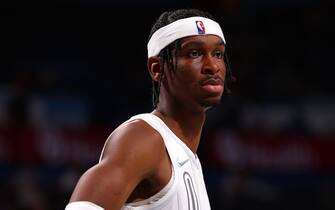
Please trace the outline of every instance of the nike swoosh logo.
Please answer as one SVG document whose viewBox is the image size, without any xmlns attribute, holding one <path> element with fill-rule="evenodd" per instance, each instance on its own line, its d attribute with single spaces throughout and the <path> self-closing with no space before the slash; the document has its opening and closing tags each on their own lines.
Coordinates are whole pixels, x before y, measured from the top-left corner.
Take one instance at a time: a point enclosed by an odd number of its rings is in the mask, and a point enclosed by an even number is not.
<svg viewBox="0 0 335 210">
<path fill-rule="evenodd" d="M 178 160 L 178 165 L 181 167 L 189 161 L 189 159 L 185 159 L 187 160 L 181 161 L 179 162 Z"/>
</svg>

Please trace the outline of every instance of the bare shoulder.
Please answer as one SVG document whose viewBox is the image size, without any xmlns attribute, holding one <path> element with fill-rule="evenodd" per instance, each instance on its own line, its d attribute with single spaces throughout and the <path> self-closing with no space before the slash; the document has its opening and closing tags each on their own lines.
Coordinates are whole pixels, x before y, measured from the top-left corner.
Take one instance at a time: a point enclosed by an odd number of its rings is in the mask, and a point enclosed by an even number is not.
<svg viewBox="0 0 335 210">
<path fill-rule="evenodd" d="M 166 155 L 164 143 L 160 134 L 143 121 L 136 120 L 122 125 L 115 130 L 109 137 L 106 143 L 105 150 L 101 162 L 91 168 L 84 173 L 78 182 L 69 202 L 82 201 L 90 201 L 108 210 L 120 209 L 139 183 L 159 170 L 160 163 Z"/>
<path fill-rule="evenodd" d="M 149 164 L 154 161 L 159 159 L 160 156 L 164 155 L 165 151 L 165 147 L 161 136 L 158 132 L 145 122 L 142 120 L 135 120 L 124 124 L 120 126 L 111 134 L 107 140 L 102 156 L 102 161 L 110 161 L 122 159 L 126 164 L 128 160 L 134 159 L 136 163 L 136 160 L 146 161 L 145 163 Z"/>
</svg>

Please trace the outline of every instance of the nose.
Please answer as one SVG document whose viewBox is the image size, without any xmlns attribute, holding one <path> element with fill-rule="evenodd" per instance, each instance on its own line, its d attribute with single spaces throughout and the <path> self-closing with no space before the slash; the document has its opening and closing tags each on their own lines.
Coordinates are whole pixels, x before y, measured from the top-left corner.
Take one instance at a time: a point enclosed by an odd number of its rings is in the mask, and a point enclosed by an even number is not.
<svg viewBox="0 0 335 210">
<path fill-rule="evenodd" d="M 220 70 L 220 66 L 218 62 L 217 58 L 214 57 L 210 55 L 206 55 L 208 56 L 204 56 L 202 71 L 203 74 L 210 74 L 212 75 L 218 73 Z"/>
</svg>

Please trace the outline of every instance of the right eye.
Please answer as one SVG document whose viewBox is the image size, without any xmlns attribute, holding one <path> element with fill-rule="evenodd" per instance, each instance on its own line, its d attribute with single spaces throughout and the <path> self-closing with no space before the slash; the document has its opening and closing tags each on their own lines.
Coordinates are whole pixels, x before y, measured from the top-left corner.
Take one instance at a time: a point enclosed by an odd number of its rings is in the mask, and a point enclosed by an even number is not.
<svg viewBox="0 0 335 210">
<path fill-rule="evenodd" d="M 191 56 L 189 57 L 195 58 L 199 57 L 201 54 L 202 53 L 198 50 L 191 50 L 189 54 Z"/>
</svg>

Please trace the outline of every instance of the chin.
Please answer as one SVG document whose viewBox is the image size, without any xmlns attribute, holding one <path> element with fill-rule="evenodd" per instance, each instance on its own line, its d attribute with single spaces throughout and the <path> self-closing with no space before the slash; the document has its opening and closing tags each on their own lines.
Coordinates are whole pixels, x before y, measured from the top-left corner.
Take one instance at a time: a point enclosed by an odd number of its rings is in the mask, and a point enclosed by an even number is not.
<svg viewBox="0 0 335 210">
<path fill-rule="evenodd" d="M 205 108 L 206 108 L 206 110 L 212 107 L 219 105 L 221 101 L 221 97 L 219 98 L 215 98 L 209 99 L 202 101 L 201 106 Z"/>
</svg>

